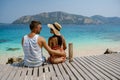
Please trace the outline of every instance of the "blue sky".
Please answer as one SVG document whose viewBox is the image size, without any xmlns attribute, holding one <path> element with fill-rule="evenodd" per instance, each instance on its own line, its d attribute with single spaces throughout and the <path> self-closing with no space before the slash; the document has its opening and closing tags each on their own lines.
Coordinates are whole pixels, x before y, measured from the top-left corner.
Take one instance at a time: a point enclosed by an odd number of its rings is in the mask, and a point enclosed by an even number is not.
<svg viewBox="0 0 120 80">
<path fill-rule="evenodd" d="M 57 11 L 61 11 L 69 13 L 77 14 L 87 16 L 100 15 L 108 17 L 109 17 L 113 16 L 112 17 L 116 16 L 120 17 L 120 0 L 0 0 L 0 22 L 5 23 L 10 23 L 17 19 L 18 18 L 25 15 L 31 15 L 38 14 L 42 12 L 48 12 Z"/>
</svg>

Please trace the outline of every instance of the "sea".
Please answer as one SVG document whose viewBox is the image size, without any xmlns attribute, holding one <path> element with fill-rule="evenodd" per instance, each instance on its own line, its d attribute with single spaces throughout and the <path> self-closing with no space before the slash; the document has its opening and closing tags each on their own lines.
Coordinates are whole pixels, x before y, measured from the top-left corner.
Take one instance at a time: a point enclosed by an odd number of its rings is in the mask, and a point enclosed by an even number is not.
<svg viewBox="0 0 120 80">
<path fill-rule="evenodd" d="M 62 25 L 61 33 L 64 37 L 66 41 L 67 45 L 67 47 L 69 43 L 73 43 L 73 50 L 75 55 L 78 56 L 86 56 L 90 54 L 95 54 L 93 55 L 100 53 L 98 54 L 103 54 L 106 49 L 111 49 L 115 51 L 120 51 L 120 24 L 108 24 L 90 25 L 75 25 L 69 24 L 71 25 Z M 0 56 L 5 55 L 13 55 L 11 56 L 18 55 L 24 55 L 21 43 L 21 40 L 23 36 L 29 34 L 30 32 L 29 25 L 25 24 L 0 24 Z M 46 42 L 48 42 L 48 38 L 53 35 L 50 33 L 50 29 L 46 26 L 48 25 L 42 25 L 42 29 L 40 34 L 38 34 L 46 39 Z M 42 53 L 44 54 L 48 51 L 44 50 L 46 52 Z M 68 48 L 69 49 L 68 47 L 66 51 L 68 52 Z"/>
</svg>

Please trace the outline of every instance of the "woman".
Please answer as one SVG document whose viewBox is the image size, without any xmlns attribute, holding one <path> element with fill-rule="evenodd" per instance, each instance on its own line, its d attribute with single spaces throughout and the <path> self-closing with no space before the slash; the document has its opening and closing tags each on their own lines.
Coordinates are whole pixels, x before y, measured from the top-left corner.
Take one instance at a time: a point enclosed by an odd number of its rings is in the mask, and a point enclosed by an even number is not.
<svg viewBox="0 0 120 80">
<path fill-rule="evenodd" d="M 66 55 L 65 51 L 66 47 L 66 43 L 64 38 L 60 33 L 60 31 L 62 27 L 59 23 L 55 22 L 54 24 L 48 24 L 48 26 L 50 29 L 50 33 L 51 33 L 54 35 L 50 37 L 48 41 L 48 44 L 51 48 L 52 49 L 60 51 L 65 53 L 65 55 L 63 56 L 55 56 L 50 53 L 49 52 L 50 56 L 48 59 L 49 62 L 55 64 L 64 62 L 66 59 Z"/>
</svg>

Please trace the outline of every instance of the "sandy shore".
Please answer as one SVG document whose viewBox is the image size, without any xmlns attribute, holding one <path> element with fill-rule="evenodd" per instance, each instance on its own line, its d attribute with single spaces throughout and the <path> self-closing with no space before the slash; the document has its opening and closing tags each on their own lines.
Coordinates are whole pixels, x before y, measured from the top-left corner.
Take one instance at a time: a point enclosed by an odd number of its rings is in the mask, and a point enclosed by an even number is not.
<svg viewBox="0 0 120 80">
<path fill-rule="evenodd" d="M 110 47 L 106 45 L 107 46 L 92 46 L 92 49 L 90 46 L 86 47 L 82 47 L 76 48 L 74 46 L 73 50 L 74 52 L 73 57 L 78 57 L 85 56 L 98 55 L 104 54 L 104 53 L 106 50 L 108 48 L 113 51 L 115 51 L 120 52 L 120 46 L 116 46 Z M 21 57 L 22 56 L 23 57 L 24 56 L 23 52 L 19 54 L 18 53 L 13 55 L 3 54 L 5 55 L 0 55 L 0 64 L 5 64 L 7 62 L 8 58 L 13 57 Z M 44 53 L 43 54 L 46 58 L 50 56 L 49 55 L 47 51 L 45 50 L 43 50 Z M 68 57 L 68 48 L 66 51 Z"/>
</svg>

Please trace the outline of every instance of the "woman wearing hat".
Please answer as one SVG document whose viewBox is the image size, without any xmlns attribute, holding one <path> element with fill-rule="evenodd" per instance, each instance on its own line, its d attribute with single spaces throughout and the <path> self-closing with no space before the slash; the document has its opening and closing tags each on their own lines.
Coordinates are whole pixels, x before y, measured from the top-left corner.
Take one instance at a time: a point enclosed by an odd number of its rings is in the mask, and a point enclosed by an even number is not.
<svg viewBox="0 0 120 80">
<path fill-rule="evenodd" d="M 54 35 L 50 37 L 48 41 L 48 44 L 51 48 L 52 49 L 60 51 L 65 53 L 65 55 L 63 56 L 56 56 L 50 54 L 52 53 L 48 53 L 51 55 L 50 56 L 48 59 L 49 62 L 55 64 L 64 62 L 66 59 L 66 55 L 65 51 L 66 47 L 66 43 L 64 38 L 60 33 L 60 31 L 62 27 L 59 23 L 55 22 L 54 24 L 48 24 L 48 26 L 50 29 L 50 33 L 51 33 Z"/>
</svg>

